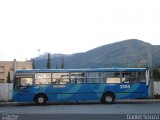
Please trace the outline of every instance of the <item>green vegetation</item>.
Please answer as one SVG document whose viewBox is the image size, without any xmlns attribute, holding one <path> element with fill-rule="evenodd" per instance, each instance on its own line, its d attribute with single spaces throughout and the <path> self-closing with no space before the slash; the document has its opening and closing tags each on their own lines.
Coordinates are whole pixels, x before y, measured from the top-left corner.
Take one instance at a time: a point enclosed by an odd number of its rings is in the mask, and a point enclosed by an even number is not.
<svg viewBox="0 0 160 120">
<path fill-rule="evenodd" d="M 160 67 L 155 67 L 153 70 L 153 79 L 156 81 L 160 81 Z"/>
<path fill-rule="evenodd" d="M 34 57 L 32 60 L 32 68 L 35 69 L 36 69 Z"/>
<path fill-rule="evenodd" d="M 51 67 L 51 62 L 50 53 L 48 53 L 48 58 L 46 67 L 48 68 L 46 69 L 50 69 Z"/>
<path fill-rule="evenodd" d="M 59 59 L 58 61 L 62 61 L 59 63 L 57 63 L 55 68 L 58 69 L 64 69 L 64 57 L 62 55 L 61 60 Z"/>
<path fill-rule="evenodd" d="M 10 71 L 8 71 L 7 79 L 7 83 L 11 83 L 10 75 Z"/>
<path fill-rule="evenodd" d="M 159 94 L 155 94 L 157 95 L 154 95 L 155 100 L 156 99 L 160 99 L 160 95 Z"/>
<path fill-rule="evenodd" d="M 61 69 L 65 68 L 64 67 L 64 57 L 62 55 L 61 64 Z"/>
</svg>

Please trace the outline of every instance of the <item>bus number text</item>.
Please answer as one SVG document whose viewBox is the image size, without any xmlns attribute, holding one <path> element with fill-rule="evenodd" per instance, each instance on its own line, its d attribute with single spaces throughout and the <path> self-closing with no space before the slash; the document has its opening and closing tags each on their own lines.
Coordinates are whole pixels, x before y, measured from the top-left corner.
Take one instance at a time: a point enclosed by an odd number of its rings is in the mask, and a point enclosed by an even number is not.
<svg viewBox="0 0 160 120">
<path fill-rule="evenodd" d="M 120 89 L 126 89 L 130 88 L 130 85 L 120 85 Z"/>
</svg>

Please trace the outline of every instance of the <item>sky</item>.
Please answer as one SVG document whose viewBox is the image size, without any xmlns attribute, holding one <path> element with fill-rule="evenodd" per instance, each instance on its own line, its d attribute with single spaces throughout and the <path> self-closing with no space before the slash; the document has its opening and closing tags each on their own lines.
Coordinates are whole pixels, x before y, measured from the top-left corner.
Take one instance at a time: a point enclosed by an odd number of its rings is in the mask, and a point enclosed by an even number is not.
<svg viewBox="0 0 160 120">
<path fill-rule="evenodd" d="M 150 43 L 154 45 L 160 45 L 160 0 L 0 0 L 0 61 L 11 60 L 15 59 L 20 60 L 24 60 L 39 56 L 39 55 L 47 52 L 54 53 L 59 53 L 70 54 L 88 51 L 88 50 L 104 45 L 128 39 L 138 39 Z"/>
</svg>

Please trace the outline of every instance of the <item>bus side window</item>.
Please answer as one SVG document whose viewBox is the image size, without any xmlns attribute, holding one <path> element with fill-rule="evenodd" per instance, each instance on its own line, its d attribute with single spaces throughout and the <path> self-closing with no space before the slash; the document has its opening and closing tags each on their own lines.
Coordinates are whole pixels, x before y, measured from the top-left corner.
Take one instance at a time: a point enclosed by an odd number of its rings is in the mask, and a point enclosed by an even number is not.
<svg viewBox="0 0 160 120">
<path fill-rule="evenodd" d="M 106 72 L 104 78 L 105 76 L 105 83 L 121 83 L 121 73 L 119 72 Z"/>
<path fill-rule="evenodd" d="M 83 78 L 85 78 L 85 82 L 91 84 L 98 84 L 103 83 L 104 77 L 103 79 L 103 74 L 99 72 L 87 72 L 85 77 Z"/>
<path fill-rule="evenodd" d="M 129 72 L 125 73 L 122 73 L 122 82 L 125 83 L 136 83 L 137 81 L 137 73 L 135 72 Z"/>
<path fill-rule="evenodd" d="M 50 84 L 51 82 L 51 73 L 36 73 L 35 76 L 35 84 Z"/>
<path fill-rule="evenodd" d="M 75 73 L 77 72 L 73 73 L 70 73 L 70 83 L 73 84 L 81 84 L 86 83 L 86 80 L 85 73 L 80 73 L 82 72 L 78 73 L 79 72 Z"/>
<path fill-rule="evenodd" d="M 145 74 L 147 73 L 143 72 L 138 72 L 138 78 L 139 82 L 145 82 L 146 81 L 146 77 Z"/>
<path fill-rule="evenodd" d="M 52 83 L 55 84 L 69 84 L 69 73 L 52 73 Z"/>
</svg>

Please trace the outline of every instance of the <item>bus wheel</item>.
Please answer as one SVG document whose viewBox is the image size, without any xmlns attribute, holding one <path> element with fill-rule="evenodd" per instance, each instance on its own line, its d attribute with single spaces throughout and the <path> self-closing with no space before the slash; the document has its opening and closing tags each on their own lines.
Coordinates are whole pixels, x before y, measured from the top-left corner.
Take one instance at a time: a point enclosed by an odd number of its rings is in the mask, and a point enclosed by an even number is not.
<svg viewBox="0 0 160 120">
<path fill-rule="evenodd" d="M 37 95 L 35 99 L 35 103 L 38 105 L 42 105 L 46 104 L 47 100 L 46 96 L 41 94 L 39 95 Z"/>
<path fill-rule="evenodd" d="M 115 96 L 111 93 L 105 93 L 102 98 L 102 102 L 108 104 L 112 104 L 114 102 L 115 98 Z"/>
</svg>

